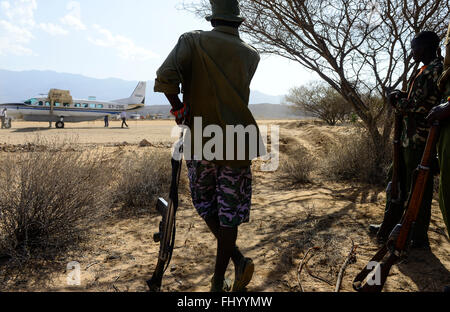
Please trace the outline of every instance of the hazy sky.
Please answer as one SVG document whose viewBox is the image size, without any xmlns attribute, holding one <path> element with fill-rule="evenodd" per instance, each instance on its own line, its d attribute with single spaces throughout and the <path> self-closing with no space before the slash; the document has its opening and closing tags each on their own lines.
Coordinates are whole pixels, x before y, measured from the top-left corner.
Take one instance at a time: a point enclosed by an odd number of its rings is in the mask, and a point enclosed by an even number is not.
<svg viewBox="0 0 450 312">
<path fill-rule="evenodd" d="M 181 0 L 81 0 L 77 1 L 57 0 L 0 0 L 0 69 L 13 70 L 49 70 L 83 75 L 98 78 L 119 78 L 127 80 L 153 80 L 157 69 L 175 44 L 182 33 L 193 30 L 208 30 L 212 28 L 206 20 L 195 17 L 192 13 L 180 10 Z M 251 88 L 272 95 L 284 95 L 291 87 L 298 86 L 312 79 L 314 75 L 306 71 L 298 64 L 273 56 L 263 56 Z"/>
</svg>

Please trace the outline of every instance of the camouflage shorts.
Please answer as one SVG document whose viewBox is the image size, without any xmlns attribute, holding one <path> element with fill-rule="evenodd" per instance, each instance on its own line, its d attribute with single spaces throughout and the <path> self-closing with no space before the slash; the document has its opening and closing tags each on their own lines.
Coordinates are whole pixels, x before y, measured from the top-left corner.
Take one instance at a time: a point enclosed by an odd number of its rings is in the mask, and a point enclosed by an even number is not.
<svg viewBox="0 0 450 312">
<path fill-rule="evenodd" d="M 252 175 L 250 166 L 243 168 L 235 168 L 224 166 L 220 166 L 208 161 L 197 161 L 187 161 L 188 173 L 190 184 L 192 198 L 194 206 L 199 214 L 204 219 L 214 216 L 218 216 L 222 227 L 235 227 L 241 224 L 249 221 L 252 191 Z"/>
</svg>

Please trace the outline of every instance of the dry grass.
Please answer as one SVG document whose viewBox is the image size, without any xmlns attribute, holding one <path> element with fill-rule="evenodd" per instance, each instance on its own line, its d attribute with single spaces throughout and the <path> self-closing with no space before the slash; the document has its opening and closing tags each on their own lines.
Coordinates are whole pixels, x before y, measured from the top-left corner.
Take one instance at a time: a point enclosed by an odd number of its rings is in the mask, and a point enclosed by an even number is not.
<svg viewBox="0 0 450 312">
<path fill-rule="evenodd" d="M 112 163 L 100 153 L 76 151 L 65 143 L 52 142 L 51 148 L 42 150 L 16 154 L 11 154 L 0 160 L 2 169 L 0 176 L 0 254 L 8 255 L 21 264 L 34 255 L 44 257 L 47 252 L 60 250 L 76 242 L 85 229 L 108 211 L 111 201 L 110 192 L 115 181 L 111 167 Z"/>
<path fill-rule="evenodd" d="M 354 181 L 376 185 L 384 185 L 389 165 L 391 162 L 391 157 L 392 153 L 390 144 L 387 144 L 383 152 L 378 151 L 379 147 L 375 147 L 369 135 L 364 130 L 360 130 L 350 136 L 341 138 L 336 142 L 331 142 L 328 148 L 328 152 L 322 162 L 322 172 L 323 176 L 339 181 Z M 382 155 L 380 158 L 376 155 Z"/>
<path fill-rule="evenodd" d="M 103 148 L 87 149 L 74 149 L 75 142 L 43 142 L 39 138 L 35 145 L 43 148 L 29 150 L 19 153 L 4 153 L 0 159 L 0 233 L 0 256 L 5 255 L 12 259 L 11 263 L 23 264 L 32 259 L 51 259 L 82 241 L 91 226 L 101 224 L 101 219 L 115 211 L 137 213 L 154 206 L 157 197 L 167 195 L 171 178 L 170 161 L 170 151 L 158 149 L 137 153 L 105 153 Z"/>
<path fill-rule="evenodd" d="M 282 178 L 294 184 L 299 184 L 299 185 L 311 182 L 311 174 L 316 168 L 316 161 L 310 153 L 304 147 L 300 145 L 292 146 L 282 155 L 280 161 L 280 165 L 279 172 Z"/>
<path fill-rule="evenodd" d="M 122 207 L 121 213 L 137 213 L 147 211 L 155 206 L 157 198 L 163 196 L 167 197 L 171 179 L 171 153 L 167 150 L 153 150 L 144 152 L 141 156 L 129 157 L 122 162 L 121 167 L 122 174 L 115 197 L 115 201 Z"/>
</svg>

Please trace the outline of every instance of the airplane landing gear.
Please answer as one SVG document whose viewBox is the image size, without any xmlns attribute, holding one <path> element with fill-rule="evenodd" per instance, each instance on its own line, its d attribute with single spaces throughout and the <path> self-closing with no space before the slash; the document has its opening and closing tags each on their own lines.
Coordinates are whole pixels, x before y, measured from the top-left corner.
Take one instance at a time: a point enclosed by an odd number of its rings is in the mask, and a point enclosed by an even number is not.
<svg viewBox="0 0 450 312">
<path fill-rule="evenodd" d="M 58 122 L 57 121 L 55 125 L 57 129 L 63 129 L 64 127 L 64 117 L 61 116 L 59 121 Z"/>
</svg>

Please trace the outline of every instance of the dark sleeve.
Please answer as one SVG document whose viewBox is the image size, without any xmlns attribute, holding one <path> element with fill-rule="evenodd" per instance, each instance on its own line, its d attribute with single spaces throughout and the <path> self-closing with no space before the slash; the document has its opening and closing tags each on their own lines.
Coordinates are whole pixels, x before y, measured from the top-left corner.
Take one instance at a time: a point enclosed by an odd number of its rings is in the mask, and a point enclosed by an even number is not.
<svg viewBox="0 0 450 312">
<path fill-rule="evenodd" d="M 184 33 L 180 38 L 177 44 L 171 52 L 157 72 L 157 77 L 155 81 L 154 91 L 169 94 L 180 94 L 180 85 L 183 81 L 181 73 L 186 72 L 186 67 L 190 66 L 191 56 L 191 52 L 188 35 Z"/>
</svg>

